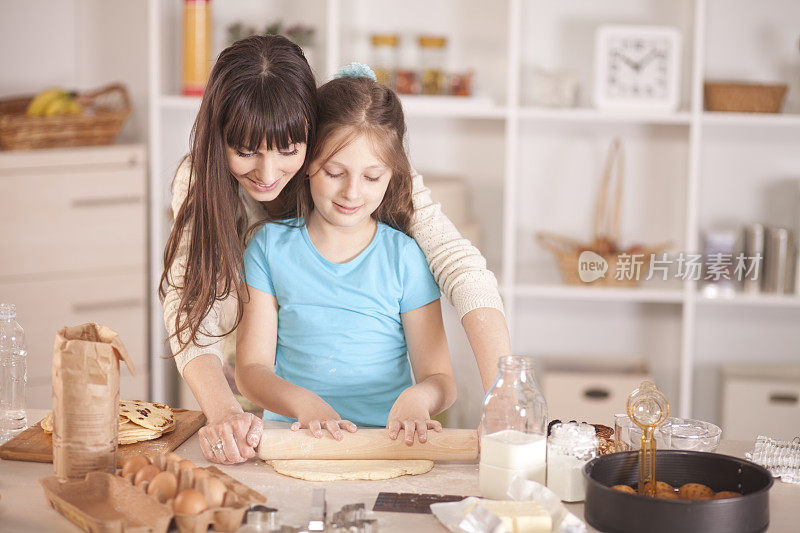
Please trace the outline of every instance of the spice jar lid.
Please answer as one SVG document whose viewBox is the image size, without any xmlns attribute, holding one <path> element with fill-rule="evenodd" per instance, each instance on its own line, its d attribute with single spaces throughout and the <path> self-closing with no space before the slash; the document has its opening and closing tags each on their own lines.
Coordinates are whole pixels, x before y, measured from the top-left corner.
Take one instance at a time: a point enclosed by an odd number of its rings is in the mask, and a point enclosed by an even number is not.
<svg viewBox="0 0 800 533">
<path fill-rule="evenodd" d="M 577 446 L 597 446 L 597 440 L 595 428 L 587 423 L 581 423 L 569 422 L 567 423 L 557 423 L 552 426 L 549 440 L 562 445 Z"/>
<path fill-rule="evenodd" d="M 371 41 L 373 46 L 397 46 L 399 40 L 397 34 L 372 34 Z"/>
<path fill-rule="evenodd" d="M 441 48 L 445 47 L 447 42 L 447 38 L 441 36 L 421 35 L 418 39 L 418 44 L 422 47 Z"/>
<path fill-rule="evenodd" d="M 17 314 L 16 308 L 15 304 L 0 303 L 0 319 L 12 319 L 16 318 Z"/>
</svg>

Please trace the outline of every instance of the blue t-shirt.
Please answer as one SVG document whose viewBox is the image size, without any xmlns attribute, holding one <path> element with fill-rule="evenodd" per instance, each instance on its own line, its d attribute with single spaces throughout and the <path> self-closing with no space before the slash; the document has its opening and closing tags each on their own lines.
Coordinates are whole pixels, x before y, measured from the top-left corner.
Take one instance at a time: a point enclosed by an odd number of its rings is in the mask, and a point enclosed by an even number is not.
<svg viewBox="0 0 800 533">
<path fill-rule="evenodd" d="M 402 391 L 412 385 L 412 377 L 400 314 L 423 306 L 439 298 L 440 293 L 423 254 L 414 239 L 380 222 L 370 244 L 353 260 L 341 264 L 328 261 L 315 249 L 304 224 L 292 219 L 285 224 L 271 223 L 262 227 L 247 246 L 244 259 L 247 285 L 276 296 L 279 307 L 275 374 L 318 395 L 344 418 L 360 425 L 385 426 L 391 407 Z M 293 420 L 265 410 L 264 420 Z"/>
</svg>

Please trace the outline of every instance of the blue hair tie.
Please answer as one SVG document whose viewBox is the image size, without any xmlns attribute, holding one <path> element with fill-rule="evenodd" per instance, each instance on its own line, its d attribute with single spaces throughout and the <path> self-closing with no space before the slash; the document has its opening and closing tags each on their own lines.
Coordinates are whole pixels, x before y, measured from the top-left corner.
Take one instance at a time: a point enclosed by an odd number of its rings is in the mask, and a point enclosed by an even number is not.
<svg viewBox="0 0 800 533">
<path fill-rule="evenodd" d="M 334 76 L 334 78 L 368 78 L 376 82 L 377 82 L 377 77 L 370 67 L 362 63 L 357 62 L 353 62 L 340 68 L 339 69 Z"/>
</svg>

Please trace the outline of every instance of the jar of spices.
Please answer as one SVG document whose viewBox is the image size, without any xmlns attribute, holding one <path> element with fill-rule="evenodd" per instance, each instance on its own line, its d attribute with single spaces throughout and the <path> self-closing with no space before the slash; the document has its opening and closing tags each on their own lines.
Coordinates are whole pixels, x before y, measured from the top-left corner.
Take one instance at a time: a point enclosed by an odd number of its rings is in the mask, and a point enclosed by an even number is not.
<svg viewBox="0 0 800 533">
<path fill-rule="evenodd" d="M 423 94 L 437 95 L 448 94 L 445 72 L 446 56 L 445 58 L 447 40 L 445 37 L 424 35 L 419 37 L 418 42 L 420 48 L 421 82 Z"/>
<path fill-rule="evenodd" d="M 470 71 L 467 72 L 451 74 L 449 78 L 449 94 L 453 96 L 462 96 L 467 97 L 472 95 L 472 81 L 473 73 Z"/>
<path fill-rule="evenodd" d="M 483 401 L 482 431 L 479 476 L 481 495 L 486 498 L 503 500 L 508 499 L 507 493 L 513 480 L 519 476 L 544 484 L 546 472 L 546 427 L 547 411 L 546 402 L 534 379 L 532 358 L 521 356 L 504 356 L 498 360 L 498 377 Z"/>
<path fill-rule="evenodd" d="M 371 37 L 372 49 L 372 69 L 377 77 L 377 81 L 387 87 L 393 87 L 394 81 L 394 75 L 398 65 L 398 36 L 394 34 L 373 34 Z"/>
<path fill-rule="evenodd" d="M 582 470 L 585 464 L 598 456 L 598 441 L 594 427 L 585 423 L 578 424 L 574 422 L 553 424 L 547 443 L 547 486 L 565 502 L 576 502 L 583 501 L 585 497 L 585 490 Z"/>
</svg>

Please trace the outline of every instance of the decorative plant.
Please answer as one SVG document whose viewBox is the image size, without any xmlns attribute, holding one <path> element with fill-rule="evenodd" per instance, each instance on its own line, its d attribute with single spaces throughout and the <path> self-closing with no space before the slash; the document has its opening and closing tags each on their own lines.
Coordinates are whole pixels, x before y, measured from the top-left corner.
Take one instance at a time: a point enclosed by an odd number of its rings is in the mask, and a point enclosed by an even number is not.
<svg viewBox="0 0 800 533">
<path fill-rule="evenodd" d="M 301 24 L 296 24 L 283 30 L 283 23 L 281 20 L 268 24 L 263 31 L 263 35 L 277 35 L 282 34 L 301 47 L 308 47 L 313 45 L 316 30 L 314 27 Z M 227 36 L 227 41 L 229 45 L 238 40 L 259 33 L 255 27 L 239 21 L 231 24 L 226 28 Z"/>
<path fill-rule="evenodd" d="M 241 39 L 257 33 L 257 29 L 253 26 L 248 26 L 241 22 L 236 22 L 231 24 L 226 28 L 227 40 L 228 46 Z"/>
<path fill-rule="evenodd" d="M 279 21 L 269 24 L 265 27 L 264 35 L 277 35 L 281 33 L 282 21 Z"/>
<path fill-rule="evenodd" d="M 316 31 L 314 27 L 301 24 L 297 24 L 290 27 L 285 30 L 285 35 L 296 44 L 301 47 L 307 47 L 313 45 L 314 38 Z"/>
</svg>

